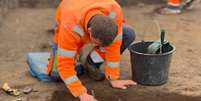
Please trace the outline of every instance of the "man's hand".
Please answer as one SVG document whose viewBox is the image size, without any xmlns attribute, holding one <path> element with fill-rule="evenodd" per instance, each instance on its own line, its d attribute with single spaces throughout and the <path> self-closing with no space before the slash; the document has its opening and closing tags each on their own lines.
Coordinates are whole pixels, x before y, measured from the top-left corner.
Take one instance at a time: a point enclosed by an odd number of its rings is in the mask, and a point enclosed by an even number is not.
<svg viewBox="0 0 201 101">
<path fill-rule="evenodd" d="M 131 80 L 113 80 L 111 81 L 110 82 L 112 87 L 115 88 L 123 89 L 127 89 L 128 85 L 129 86 L 137 85 L 137 83 Z"/>
<path fill-rule="evenodd" d="M 86 93 L 84 93 L 79 96 L 80 101 L 97 101 L 93 96 Z"/>
</svg>

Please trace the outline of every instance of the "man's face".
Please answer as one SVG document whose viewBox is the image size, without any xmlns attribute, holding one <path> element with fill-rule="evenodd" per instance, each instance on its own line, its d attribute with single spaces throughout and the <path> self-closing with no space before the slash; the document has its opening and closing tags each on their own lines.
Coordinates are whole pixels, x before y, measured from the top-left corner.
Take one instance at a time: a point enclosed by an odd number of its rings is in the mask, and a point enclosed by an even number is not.
<svg viewBox="0 0 201 101">
<path fill-rule="evenodd" d="M 92 44 L 93 43 L 97 46 L 101 46 L 101 41 L 100 43 L 99 39 L 93 38 L 91 35 L 90 38 L 92 40 Z"/>
<path fill-rule="evenodd" d="M 90 36 L 90 38 L 93 44 L 95 44 L 97 46 L 102 46 L 102 45 L 99 39 L 93 37 L 91 33 L 91 29 L 89 27 L 88 29 Z"/>
</svg>

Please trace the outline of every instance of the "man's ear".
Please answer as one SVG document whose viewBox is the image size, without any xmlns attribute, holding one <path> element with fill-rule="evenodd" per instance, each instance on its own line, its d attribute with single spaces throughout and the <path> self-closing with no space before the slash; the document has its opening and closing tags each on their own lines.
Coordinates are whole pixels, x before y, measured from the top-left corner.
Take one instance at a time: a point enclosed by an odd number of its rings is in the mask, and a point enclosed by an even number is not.
<svg viewBox="0 0 201 101">
<path fill-rule="evenodd" d="M 91 32 L 91 28 L 89 26 L 88 31 L 90 34 Z"/>
<path fill-rule="evenodd" d="M 90 37 L 92 37 L 91 33 L 92 33 L 90 26 L 88 29 L 88 34 L 89 32 Z"/>
</svg>

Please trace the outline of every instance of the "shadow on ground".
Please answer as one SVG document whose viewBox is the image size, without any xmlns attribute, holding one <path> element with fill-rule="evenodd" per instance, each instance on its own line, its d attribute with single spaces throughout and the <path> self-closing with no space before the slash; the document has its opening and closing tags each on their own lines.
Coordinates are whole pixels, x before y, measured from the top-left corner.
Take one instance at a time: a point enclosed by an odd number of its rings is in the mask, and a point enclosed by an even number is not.
<svg viewBox="0 0 201 101">
<path fill-rule="evenodd" d="M 160 91 L 155 89 L 149 89 L 152 87 L 148 87 L 137 85 L 139 86 L 130 87 L 126 90 L 114 89 L 110 87 L 107 81 L 101 82 L 96 82 L 89 79 L 85 77 L 82 78 L 83 82 L 87 87 L 89 89 L 88 92 L 89 94 L 93 88 L 94 92 L 95 90 L 95 95 L 98 100 L 99 101 L 200 101 L 201 97 L 201 96 L 195 97 L 183 95 L 175 93 L 168 92 L 164 91 Z M 54 91 L 51 98 L 47 101 L 79 101 L 79 100 L 75 98 L 66 90 L 65 90 L 63 86 L 59 86 L 61 87 L 57 88 L 61 90 Z"/>
<path fill-rule="evenodd" d="M 114 90 L 110 92 L 104 91 L 97 93 L 96 94 L 96 98 L 100 101 L 200 101 L 201 97 L 196 97 L 186 96 L 178 94 L 172 93 L 152 92 L 140 92 L 128 90 L 126 91 L 114 91 Z M 54 92 L 50 101 L 79 101 L 78 99 L 74 98 L 67 92 L 63 90 L 59 90 L 61 91 L 56 91 Z M 109 93 L 113 92 L 112 93 L 112 94 Z"/>
</svg>

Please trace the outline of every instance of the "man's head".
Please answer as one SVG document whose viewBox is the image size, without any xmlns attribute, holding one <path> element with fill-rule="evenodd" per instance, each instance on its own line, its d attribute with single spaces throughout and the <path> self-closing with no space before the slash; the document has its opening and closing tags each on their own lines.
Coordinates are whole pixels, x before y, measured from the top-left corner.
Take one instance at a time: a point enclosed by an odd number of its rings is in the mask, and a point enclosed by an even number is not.
<svg viewBox="0 0 201 101">
<path fill-rule="evenodd" d="M 90 33 L 90 35 L 92 39 L 92 41 L 102 46 L 107 46 L 111 44 L 115 38 L 117 34 L 118 30 L 116 23 L 115 24 L 114 20 L 107 16 L 101 15 L 94 15 L 96 16 L 92 17 L 89 23 L 89 27 L 88 29 Z"/>
</svg>

